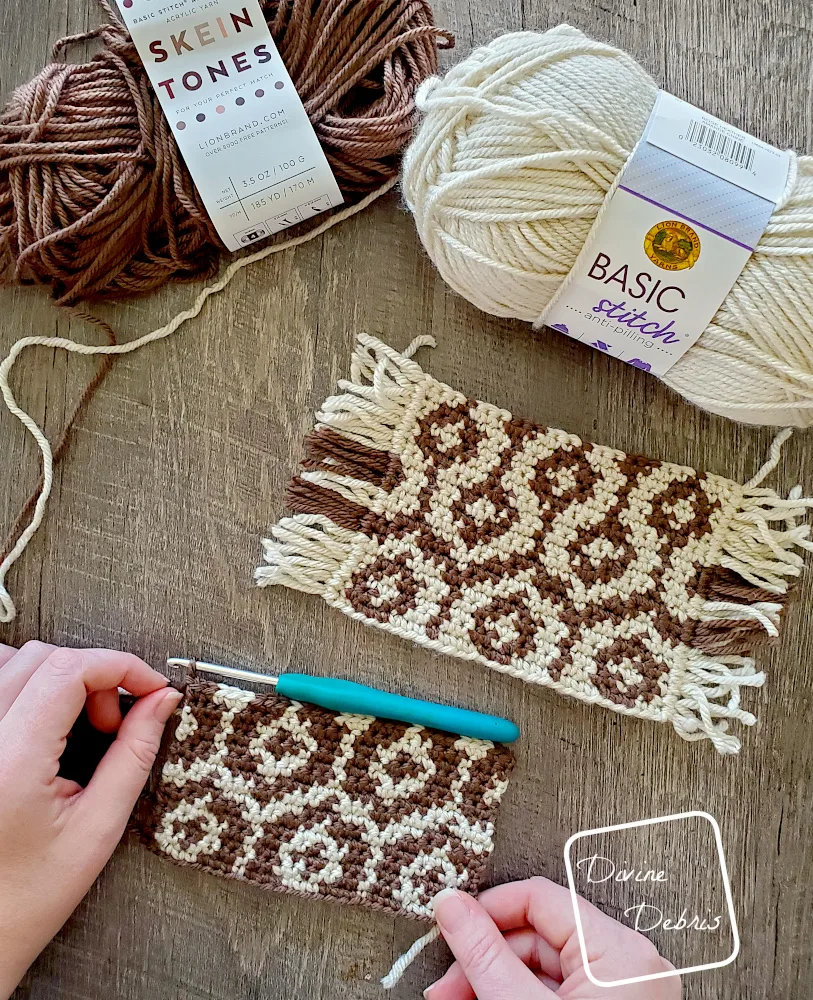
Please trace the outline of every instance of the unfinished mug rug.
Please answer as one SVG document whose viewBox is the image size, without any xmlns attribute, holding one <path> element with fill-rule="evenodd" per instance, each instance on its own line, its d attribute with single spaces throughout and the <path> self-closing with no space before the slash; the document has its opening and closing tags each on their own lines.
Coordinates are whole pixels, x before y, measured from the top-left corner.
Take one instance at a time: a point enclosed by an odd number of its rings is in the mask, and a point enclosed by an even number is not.
<svg viewBox="0 0 813 1000">
<path fill-rule="evenodd" d="M 749 653 L 759 633 L 776 636 L 789 579 L 801 573 L 803 549 L 811 550 L 808 525 L 799 522 L 812 502 L 796 486 L 787 499 L 758 484 L 776 466 L 786 431 L 775 440 L 768 463 L 745 486 L 720 476 L 586 442 L 564 431 L 542 427 L 490 404 L 472 400 L 428 375 L 409 355 L 432 338 L 418 338 L 404 355 L 363 334 L 352 357 L 351 375 L 323 405 L 308 441 L 302 471 L 289 488 L 293 515 L 280 520 L 264 544 L 265 564 L 255 574 L 260 586 L 279 584 L 314 594 L 354 618 L 445 654 L 470 660 L 629 716 L 670 723 L 685 740 L 710 740 L 721 753 L 737 753 L 741 742 L 727 730 L 733 721 L 753 725 L 756 718 L 741 706 L 742 688 L 760 686 L 765 680 Z"/>
<path fill-rule="evenodd" d="M 221 876 L 247 880 L 270 890 L 367 906 L 422 920 L 432 920 L 431 902 L 437 891 L 450 886 L 476 893 L 493 846 L 495 818 L 514 759 L 506 746 L 372 717 L 340 714 L 273 694 L 260 694 L 217 683 L 188 684 L 172 737 L 140 812 L 140 836 L 150 849 L 182 865 L 190 865 Z"/>
</svg>

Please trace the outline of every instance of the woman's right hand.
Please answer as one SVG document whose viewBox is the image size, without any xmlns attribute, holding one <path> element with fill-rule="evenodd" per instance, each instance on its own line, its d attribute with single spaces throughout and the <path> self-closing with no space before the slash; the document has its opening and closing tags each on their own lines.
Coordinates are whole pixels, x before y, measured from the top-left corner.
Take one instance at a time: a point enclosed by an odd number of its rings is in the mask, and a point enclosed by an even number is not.
<svg viewBox="0 0 813 1000">
<path fill-rule="evenodd" d="M 434 898 L 435 919 L 456 960 L 444 976 L 424 992 L 427 1000 L 563 1000 L 681 1000 L 681 983 L 677 976 L 620 987 L 598 987 L 589 980 L 583 964 L 569 890 L 541 877 L 505 884 L 485 891 L 476 899 L 455 889 L 444 890 Z M 590 959 L 590 970 L 597 979 L 608 982 L 673 970 L 649 940 L 580 899 L 580 912 Z"/>
</svg>

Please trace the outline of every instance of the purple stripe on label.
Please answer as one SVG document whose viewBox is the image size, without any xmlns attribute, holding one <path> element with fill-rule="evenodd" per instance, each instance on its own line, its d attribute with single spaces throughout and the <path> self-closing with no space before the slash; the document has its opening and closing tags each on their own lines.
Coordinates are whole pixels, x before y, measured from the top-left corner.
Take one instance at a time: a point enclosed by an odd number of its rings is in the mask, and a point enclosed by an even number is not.
<svg viewBox="0 0 813 1000">
<path fill-rule="evenodd" d="M 668 206 L 646 196 L 620 183 L 619 188 L 633 195 L 682 219 L 740 247 L 752 253 L 755 248 L 743 243 L 688 216 L 675 210 Z"/>
</svg>

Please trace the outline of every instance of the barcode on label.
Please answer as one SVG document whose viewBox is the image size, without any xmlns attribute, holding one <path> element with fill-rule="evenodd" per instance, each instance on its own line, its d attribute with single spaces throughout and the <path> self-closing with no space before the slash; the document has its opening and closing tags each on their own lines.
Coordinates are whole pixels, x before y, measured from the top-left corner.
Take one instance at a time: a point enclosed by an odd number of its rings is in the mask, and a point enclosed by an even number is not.
<svg viewBox="0 0 813 1000">
<path fill-rule="evenodd" d="M 752 168 L 755 157 L 755 148 L 723 132 L 697 120 L 692 120 L 686 132 L 686 138 L 689 142 L 702 148 L 712 154 L 747 171 Z"/>
</svg>

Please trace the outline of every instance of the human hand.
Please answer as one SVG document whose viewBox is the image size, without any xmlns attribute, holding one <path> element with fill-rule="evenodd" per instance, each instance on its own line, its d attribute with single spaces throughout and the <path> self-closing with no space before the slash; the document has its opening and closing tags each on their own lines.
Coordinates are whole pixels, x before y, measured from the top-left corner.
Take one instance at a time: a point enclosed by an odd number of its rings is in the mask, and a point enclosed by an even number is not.
<svg viewBox="0 0 813 1000">
<path fill-rule="evenodd" d="M 595 986 L 585 974 L 569 890 L 541 877 L 488 889 L 475 899 L 454 889 L 444 890 L 434 898 L 434 913 L 440 929 L 456 960 L 444 976 L 423 993 L 427 1000 L 503 1000 L 550 1000 L 555 997 L 567 1000 L 681 1000 L 681 986 L 678 976 L 615 988 Z M 610 981 L 673 970 L 649 940 L 580 899 L 580 910 L 592 973 L 599 980 Z"/>
<path fill-rule="evenodd" d="M 0 998 L 8 998 L 32 961 L 68 918 L 105 865 L 121 837 L 133 807 L 153 765 L 165 724 L 182 697 L 175 689 L 166 689 L 167 679 L 130 653 L 59 648 L 38 642 L 29 642 L 19 650 L 0 644 Z M 85 706 L 91 723 L 102 732 L 118 733 L 86 788 L 58 776 L 59 759 L 65 749 L 67 736 Z M 119 708 L 119 686 L 139 698 L 123 721 Z"/>
</svg>

